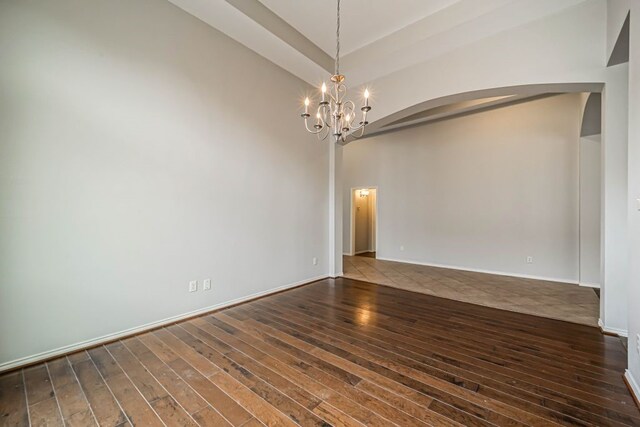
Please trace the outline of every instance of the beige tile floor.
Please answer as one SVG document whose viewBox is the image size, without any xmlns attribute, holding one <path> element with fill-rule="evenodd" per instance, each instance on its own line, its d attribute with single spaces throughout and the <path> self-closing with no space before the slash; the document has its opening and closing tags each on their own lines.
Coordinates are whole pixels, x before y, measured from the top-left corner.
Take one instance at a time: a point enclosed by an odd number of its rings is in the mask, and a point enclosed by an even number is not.
<svg viewBox="0 0 640 427">
<path fill-rule="evenodd" d="M 599 315 L 599 299 L 592 289 L 569 284 L 479 273 L 379 260 L 360 256 L 344 256 L 344 277 L 355 279 L 480 305 L 593 326 L 597 326 Z"/>
</svg>

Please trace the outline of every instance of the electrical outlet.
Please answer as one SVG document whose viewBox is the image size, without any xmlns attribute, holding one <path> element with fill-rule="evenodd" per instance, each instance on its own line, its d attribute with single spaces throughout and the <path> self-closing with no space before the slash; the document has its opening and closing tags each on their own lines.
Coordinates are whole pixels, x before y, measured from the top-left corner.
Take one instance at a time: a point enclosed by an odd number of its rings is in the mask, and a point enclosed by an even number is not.
<svg viewBox="0 0 640 427">
<path fill-rule="evenodd" d="M 313 265 L 318 265 L 318 259 L 317 257 L 313 257 L 312 261 Z"/>
<path fill-rule="evenodd" d="M 211 279 L 205 279 L 203 282 L 203 290 L 211 290 Z"/>
<path fill-rule="evenodd" d="M 527 256 L 526 261 L 528 264 L 532 264 L 533 262 L 533 257 L 531 256 Z"/>
<path fill-rule="evenodd" d="M 197 281 L 190 281 L 189 284 L 189 292 L 196 292 L 197 290 Z"/>
</svg>

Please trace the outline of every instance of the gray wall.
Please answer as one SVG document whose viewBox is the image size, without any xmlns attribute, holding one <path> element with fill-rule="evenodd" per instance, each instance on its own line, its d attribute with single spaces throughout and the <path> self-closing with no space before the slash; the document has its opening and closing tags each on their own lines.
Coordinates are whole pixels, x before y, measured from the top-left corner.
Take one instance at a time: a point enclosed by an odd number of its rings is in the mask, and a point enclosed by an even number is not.
<svg viewBox="0 0 640 427">
<path fill-rule="evenodd" d="M 264 291 L 326 275 L 328 246 L 328 148 L 302 131 L 296 101 L 307 88 L 303 82 L 164 0 L 64 0 L 0 2 L 0 239 L 0 369 L 10 361 L 105 336 Z M 199 280 L 200 291 L 188 294 L 188 280 Z M 204 292 L 201 287 L 203 278 L 213 279 L 213 290 Z"/>
<path fill-rule="evenodd" d="M 594 287 L 600 287 L 601 281 L 601 203 L 602 199 L 601 190 L 601 164 L 602 160 L 601 151 L 601 134 L 580 138 L 580 262 L 580 272 L 579 279 L 581 284 Z"/>
<path fill-rule="evenodd" d="M 640 311 L 637 306 L 640 299 L 640 163 L 640 2 L 634 1 L 631 4 L 631 40 L 629 83 L 629 181 L 628 197 L 629 202 L 628 219 L 630 242 L 630 260 L 629 292 L 627 300 L 629 316 L 629 380 L 634 384 L 636 398 L 640 399 Z"/>
<path fill-rule="evenodd" d="M 344 189 L 366 185 L 378 187 L 378 257 L 405 261 L 572 281 L 578 281 L 578 163 L 579 135 L 585 96 L 581 94 L 570 94 L 535 101 L 373 137 L 349 144 L 344 150 Z M 345 208 L 344 245 L 348 248 L 349 230 L 348 212 Z M 528 255 L 533 257 L 533 264 L 526 263 Z"/>
</svg>

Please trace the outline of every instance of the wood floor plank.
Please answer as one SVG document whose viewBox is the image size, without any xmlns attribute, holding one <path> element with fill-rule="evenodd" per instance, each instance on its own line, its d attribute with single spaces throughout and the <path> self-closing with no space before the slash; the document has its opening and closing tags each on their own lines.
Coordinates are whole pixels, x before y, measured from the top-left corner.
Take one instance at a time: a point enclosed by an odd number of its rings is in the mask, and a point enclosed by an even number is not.
<svg viewBox="0 0 640 427">
<path fill-rule="evenodd" d="M 0 376 L 0 426 L 46 425 L 53 426 L 262 426 L 266 425 L 317 426 L 487 426 L 640 426 L 640 413 L 621 378 L 626 366 L 626 350 L 616 338 L 602 335 L 596 328 L 479 306 L 348 279 L 329 279 L 219 311 Z M 477 279 L 484 293 L 492 288 L 486 277 L 446 270 L 438 273 L 435 286 L 452 286 L 461 291 L 468 281 Z M 499 280 L 506 286 L 521 286 L 521 294 L 536 293 L 531 280 L 507 278 Z M 395 280 L 410 280 L 415 271 L 386 271 L 387 265 L 379 265 L 384 274 L 405 274 Z"/>
<path fill-rule="evenodd" d="M 388 336 L 373 340 L 369 339 L 369 334 L 356 333 L 351 329 L 341 327 L 334 323 L 325 322 L 317 317 L 308 316 L 302 311 L 290 311 L 285 308 L 272 309 L 277 315 L 289 318 L 295 318 L 297 323 L 307 327 L 314 328 L 315 332 L 321 332 L 335 336 L 337 332 L 342 340 L 359 345 L 368 351 L 378 352 L 384 356 L 414 366 L 413 361 L 417 361 L 455 375 L 452 379 L 459 382 L 466 377 L 494 388 L 482 388 L 479 392 L 486 395 L 496 397 L 496 392 L 501 394 L 501 398 L 515 405 L 529 409 L 531 404 L 545 407 L 539 410 L 547 411 L 551 409 L 558 411 L 555 416 L 567 415 L 573 417 L 596 417 L 595 421 L 600 424 L 604 420 L 600 417 L 607 417 L 629 423 L 631 419 L 626 414 L 635 415 L 636 410 L 632 407 L 621 406 L 621 413 L 609 408 L 618 402 L 582 392 L 577 389 L 569 389 L 566 396 L 551 392 L 544 388 L 535 386 L 526 387 L 526 384 L 514 383 L 512 377 L 503 377 L 501 383 L 493 379 L 502 377 L 496 372 L 495 364 L 485 371 L 477 365 L 483 361 L 475 360 L 473 364 L 465 364 L 457 360 L 451 363 L 456 356 L 449 353 L 445 356 L 435 359 L 424 357 L 426 349 L 416 349 L 399 340 L 395 341 Z M 379 349 L 396 349 L 403 348 L 402 355 L 395 355 L 388 353 L 380 353 Z M 587 400 L 582 402 L 573 398 L 576 394 Z M 485 377 L 479 376 L 475 372 L 484 372 Z M 436 376 L 440 376 L 437 372 L 426 370 Z M 463 366 L 469 370 L 459 369 Z M 405 355 L 413 359 L 404 358 Z M 573 408 L 568 403 L 575 405 Z M 417 368 L 422 369 L 422 365 Z"/>
<path fill-rule="evenodd" d="M 25 389 L 22 370 L 20 370 L 0 377 L 0 426 L 4 427 L 15 426 L 21 426 L 28 425 L 29 422 Z"/>
<path fill-rule="evenodd" d="M 181 325 L 185 330 L 222 354 L 232 362 L 248 370 L 267 383 L 285 394 L 302 406 L 309 410 L 311 410 L 320 403 L 320 399 L 308 391 L 300 387 L 256 360 L 237 350 L 207 330 L 205 325 L 196 326 L 192 321 Z"/>
<path fill-rule="evenodd" d="M 163 423 L 153 409 L 109 353 L 105 347 L 98 347 L 88 351 L 92 360 L 120 405 L 125 412 L 128 419 L 133 425 L 158 426 L 162 426 Z"/>
<path fill-rule="evenodd" d="M 330 411 L 340 413 L 338 417 L 347 424 L 357 424 L 369 422 L 375 416 L 370 409 L 361 406 L 352 398 L 357 391 L 352 385 L 344 383 L 329 373 L 309 365 L 304 361 L 296 358 L 271 345 L 256 339 L 256 337 L 236 329 L 237 336 L 244 336 L 246 340 L 262 352 L 254 351 L 234 340 L 234 343 L 257 360 L 271 367 L 293 381 L 306 388 L 317 396 L 322 399 L 324 403 L 322 412 Z M 344 391 L 343 384 L 349 391 Z M 314 408 L 313 413 L 320 413 Z"/>
<path fill-rule="evenodd" d="M 177 359 L 170 363 L 172 368 L 176 372 L 232 425 L 239 426 L 250 420 L 253 416 L 240 404 L 207 378 L 182 359 Z"/>
<path fill-rule="evenodd" d="M 438 324 L 445 320 L 450 329 L 455 330 L 459 327 L 467 327 L 481 333 L 490 331 L 493 339 L 508 344 L 513 343 L 513 339 L 517 338 L 520 342 L 528 344 L 526 348 L 530 349 L 540 342 L 545 344 L 545 354 L 553 349 L 560 342 L 557 340 L 545 339 L 524 330 L 523 326 L 506 321 L 498 324 L 494 319 L 474 318 L 470 312 L 474 309 L 468 309 L 459 314 L 454 310 L 434 306 L 425 311 L 424 305 L 418 305 L 415 301 L 402 299 L 396 297 L 377 304 L 375 312 L 378 318 L 383 312 L 394 316 L 394 320 L 406 320 L 408 325 L 413 326 L 417 325 L 426 326 L 434 322 Z M 564 344 L 558 347 L 558 356 L 567 358 L 567 363 L 579 363 L 577 355 L 583 354 L 576 349 Z M 325 299 L 329 307 L 334 307 L 335 299 L 327 300 L 325 295 L 317 290 L 308 290 L 303 298 L 310 303 L 315 304 Z M 352 290 L 345 290 L 345 293 L 340 295 L 343 299 L 339 304 L 356 310 L 359 308 L 349 303 L 349 295 L 355 292 Z M 627 362 L 623 353 L 615 353 L 614 355 L 608 354 L 606 360 L 610 362 L 612 357 L 618 358 L 618 364 Z M 596 367 L 598 364 L 597 360 L 604 360 L 593 353 L 589 354 L 595 360 L 590 360 L 589 367 Z M 595 343 L 600 346 L 604 342 L 608 341 L 607 337 L 603 337 Z M 295 294 L 290 295 L 279 295 L 278 298 L 296 298 Z M 493 327 L 500 326 L 504 327 L 494 330 L 487 330 L 487 325 Z M 615 348 L 623 350 L 618 339 Z M 404 317 L 412 311 L 411 318 Z M 367 289 L 361 289 L 362 292 L 371 292 Z M 613 368 L 617 369 L 620 365 L 616 364 Z M 574 336 L 574 343 L 579 342 Z M 519 314 L 522 317 L 533 317 Z M 318 299 L 310 298 L 317 295 Z M 566 322 L 553 321 L 562 324 Z M 580 325 L 580 328 L 589 328 Z M 398 310 L 398 306 L 404 308 Z M 472 322 L 469 320 L 481 320 Z M 572 330 L 572 334 L 578 334 Z M 479 309 L 486 309 L 484 306 Z M 466 304 L 471 307 L 477 307 Z"/>
<path fill-rule="evenodd" d="M 88 402 L 76 378 L 76 376 L 67 358 L 65 357 L 47 363 L 53 387 L 61 410 L 62 416 L 66 424 L 77 423 L 81 420 L 87 425 L 96 425 L 95 421 Z M 78 412 L 83 414 L 74 417 Z"/>
<path fill-rule="evenodd" d="M 218 372 L 209 377 L 211 381 L 223 390 L 251 412 L 256 419 L 268 426 L 296 426 L 298 424 L 257 395 L 250 389 L 222 372 Z"/>
<path fill-rule="evenodd" d="M 26 389 L 26 397 L 28 405 L 29 417 L 32 426 L 63 426 L 64 424 L 58 403 L 51 382 L 46 364 L 42 364 L 24 369 L 24 377 Z"/>
<path fill-rule="evenodd" d="M 290 378 L 302 387 L 312 385 L 316 385 L 314 392 L 319 396 L 324 396 L 325 400 L 330 398 L 334 402 L 338 403 L 336 409 L 351 407 L 355 404 L 360 404 L 363 408 L 367 408 L 388 421 L 401 425 L 412 426 L 425 425 L 419 418 L 415 418 L 409 413 L 401 411 L 395 406 L 378 399 L 374 396 L 345 383 L 336 380 L 329 381 L 334 377 L 315 374 L 314 377 L 325 381 L 326 388 L 317 383 L 311 377 L 303 375 L 294 369 L 286 369 L 276 361 L 271 359 L 268 354 L 261 352 L 240 340 L 234 338 L 232 334 L 225 332 L 225 325 L 210 315 L 205 319 L 192 320 L 196 325 L 225 343 L 268 365 L 277 372 L 281 372 Z M 344 404 L 348 395 L 351 399 L 348 406 Z M 220 328 L 213 326 L 217 324 Z"/>
<path fill-rule="evenodd" d="M 117 426 L 127 423 L 128 420 L 118 404 L 115 398 L 100 375 L 93 362 L 89 359 L 73 358 L 76 362 L 72 364 L 73 369 L 79 381 L 81 387 L 91 407 L 99 425 Z"/>
<path fill-rule="evenodd" d="M 436 329 L 435 325 L 423 326 L 419 329 L 412 326 L 402 326 L 397 324 L 391 325 L 385 323 L 384 328 L 399 334 L 420 339 L 425 338 L 452 343 L 461 349 L 473 352 L 485 351 L 483 358 L 491 358 L 495 351 L 495 344 L 488 345 L 495 337 L 491 334 L 479 334 L 477 330 L 470 333 L 462 333 L 454 328 L 451 333 L 445 336 L 441 333 L 442 329 Z M 569 380 L 575 379 L 577 374 L 581 374 L 593 380 L 583 379 L 583 381 L 610 390 L 610 385 L 605 378 L 600 378 L 592 372 L 567 370 L 567 366 L 550 366 L 554 363 L 545 363 L 546 359 L 534 359 L 512 351 L 506 350 L 501 361 L 513 368 L 531 372 L 531 365 L 542 367 L 535 372 L 548 372 L 554 378 L 565 378 Z M 615 391 L 625 394 L 620 396 L 628 400 L 628 393 L 618 385 L 619 381 L 618 369 L 613 377 L 613 372 L 607 372 L 615 385 Z M 332 310 L 342 312 L 346 318 L 352 318 L 354 314 L 349 314 L 349 309 L 338 303 L 337 306 L 327 304 L 327 308 Z M 314 310 L 309 311 L 321 310 L 316 300 L 319 296 L 312 299 L 304 298 L 306 304 L 313 306 Z M 439 320 L 435 320 L 431 323 L 438 325 Z M 598 368 L 594 366 L 591 371 Z M 446 327 L 447 323 L 441 326 Z M 477 339 L 482 336 L 482 340 Z"/>
<path fill-rule="evenodd" d="M 48 426 L 46 427 L 65 426 L 55 397 L 46 399 L 38 401 L 39 402 L 29 406 L 30 422 L 30 426 Z"/>
<path fill-rule="evenodd" d="M 218 412 L 210 406 L 208 406 L 192 414 L 193 417 L 201 427 L 218 427 L 231 426 L 231 424 Z M 250 425 L 251 421 L 258 421 L 253 419 L 244 423 L 243 426 Z M 262 426 L 262 424 L 258 422 L 257 426 L 258 425 Z"/>
<path fill-rule="evenodd" d="M 45 364 L 41 364 L 24 369 L 24 374 L 28 405 L 34 405 L 40 402 L 54 397 L 54 391 L 49 376 L 47 368 Z"/>
<path fill-rule="evenodd" d="M 477 423 L 496 423 L 500 425 L 526 425 L 521 421 L 517 419 L 525 416 L 514 410 L 505 411 L 498 402 L 494 402 L 486 399 L 480 404 L 481 399 L 476 396 L 471 392 L 456 386 L 429 376 L 419 376 L 417 372 L 404 372 L 400 366 L 386 362 L 382 363 L 380 359 L 368 355 L 356 354 L 316 339 L 295 330 L 255 311 L 251 311 L 258 320 L 249 321 L 267 325 L 273 334 L 281 337 L 285 334 L 305 342 L 313 347 L 312 352 L 316 354 L 323 354 L 328 353 L 335 354 L 362 367 L 376 372 L 388 378 L 406 385 L 429 396 L 434 397 L 447 404 L 478 418 Z"/>
<path fill-rule="evenodd" d="M 367 410 L 364 406 L 356 409 L 358 405 L 355 400 L 349 400 L 343 396 L 348 392 L 351 397 L 360 398 L 361 401 L 365 399 L 364 395 L 358 395 L 358 391 L 352 386 L 345 385 L 342 389 L 339 384 L 345 384 L 336 380 L 331 381 L 332 376 L 316 371 L 312 378 L 306 377 L 300 372 L 281 363 L 270 363 L 267 354 L 252 352 L 250 348 L 243 346 L 236 341 L 235 344 L 244 349 L 247 353 L 255 356 L 254 360 L 259 361 L 273 367 L 274 371 L 292 379 L 292 381 L 299 381 L 301 386 L 305 385 L 317 395 L 312 404 L 308 409 L 313 410 L 319 404 L 322 398 L 326 402 L 331 404 L 337 409 L 341 407 L 348 408 L 352 416 L 360 417 L 370 425 L 375 425 L 389 422 L 380 417 L 376 416 L 372 407 L 375 407 L 377 403 L 370 400 L 366 401 L 369 405 Z M 222 336 L 217 334 L 214 327 L 203 321 L 198 325 L 226 344 Z M 400 413 L 396 413 L 396 418 L 404 420 L 406 425 L 420 425 L 421 423 L 417 420 L 408 418 Z M 255 364 L 251 363 L 247 365 L 249 369 L 255 368 Z M 394 412 L 394 408 L 386 407 L 388 413 Z M 318 384 L 315 380 L 323 382 Z"/>
<path fill-rule="evenodd" d="M 167 391 L 162 385 L 144 366 L 129 350 L 122 342 L 115 342 L 105 346 L 108 351 L 138 390 L 160 418 L 167 425 L 197 425 L 191 417 L 186 411 Z"/>
<path fill-rule="evenodd" d="M 322 425 L 322 421 L 309 410 L 243 366 L 238 364 L 228 357 L 221 353 L 220 349 L 216 349 L 214 343 L 206 343 L 200 339 L 193 336 L 187 330 L 180 326 L 176 325 L 167 329 L 173 333 L 173 334 L 213 362 L 226 373 L 242 384 L 249 388 L 261 398 L 265 400 L 285 414 L 297 423 L 310 426 L 315 425 Z"/>
<path fill-rule="evenodd" d="M 148 349 L 137 337 L 122 341 L 144 366 L 164 387 L 169 393 L 189 414 L 193 414 L 202 410 L 209 406 L 206 402 L 167 365 Z"/>
</svg>

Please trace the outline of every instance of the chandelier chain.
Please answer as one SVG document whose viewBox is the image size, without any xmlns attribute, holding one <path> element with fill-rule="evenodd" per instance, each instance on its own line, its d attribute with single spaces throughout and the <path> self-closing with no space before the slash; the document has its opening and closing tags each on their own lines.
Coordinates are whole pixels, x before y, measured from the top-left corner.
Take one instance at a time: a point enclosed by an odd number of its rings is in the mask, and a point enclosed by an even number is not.
<svg viewBox="0 0 640 427">
<path fill-rule="evenodd" d="M 340 74 L 340 58 L 341 0 L 336 0 L 336 50 L 334 75 L 330 76 L 331 87 L 327 86 L 326 82 L 322 83 L 320 93 L 321 99 L 318 103 L 316 110 L 308 96 L 304 100 L 304 110 L 301 116 L 304 120 L 305 130 L 323 140 L 332 134 L 336 143 L 343 144 L 350 140 L 363 136 L 366 127 L 369 123 L 366 116 L 371 109 L 369 102 L 369 92 L 366 87 L 363 94 L 363 104 L 358 108 L 355 103 L 347 98 L 347 88 L 345 84 L 345 76 Z"/>
<path fill-rule="evenodd" d="M 335 71 L 335 75 L 339 75 L 339 68 L 340 62 L 339 64 L 340 46 L 340 0 L 337 0 L 337 15 L 336 38 L 336 50 Z"/>
</svg>

